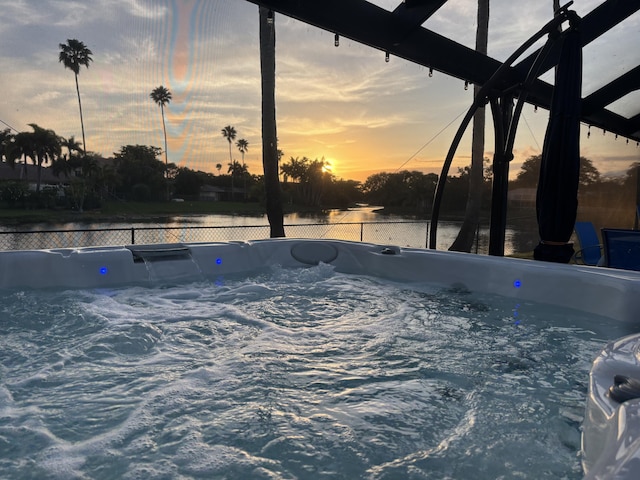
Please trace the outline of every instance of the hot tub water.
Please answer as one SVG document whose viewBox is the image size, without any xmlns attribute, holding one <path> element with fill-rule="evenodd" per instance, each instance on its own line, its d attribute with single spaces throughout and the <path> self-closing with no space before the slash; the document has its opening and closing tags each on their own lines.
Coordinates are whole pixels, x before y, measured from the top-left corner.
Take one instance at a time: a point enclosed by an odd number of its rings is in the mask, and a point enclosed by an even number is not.
<svg viewBox="0 0 640 480">
<path fill-rule="evenodd" d="M 422 284 L 403 284 L 365 276 L 342 275 L 324 264 L 306 269 L 269 268 L 248 276 L 157 288 L 135 287 L 87 291 L 16 291 L 4 294 L 0 308 L 0 478 L 329 478 L 414 479 L 580 478 L 580 427 L 591 362 L 606 340 L 626 335 L 625 326 L 603 318 L 496 296 L 479 296 L 460 289 L 441 289 Z"/>
</svg>

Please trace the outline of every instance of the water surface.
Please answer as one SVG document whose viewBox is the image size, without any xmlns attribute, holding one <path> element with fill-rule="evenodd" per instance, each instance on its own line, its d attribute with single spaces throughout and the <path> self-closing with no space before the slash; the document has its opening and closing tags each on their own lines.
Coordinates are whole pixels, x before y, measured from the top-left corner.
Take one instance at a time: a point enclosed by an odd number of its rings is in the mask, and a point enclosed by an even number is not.
<svg viewBox="0 0 640 480">
<path fill-rule="evenodd" d="M 157 243 L 208 242 L 263 239 L 269 236 L 267 216 L 215 215 L 195 215 L 191 216 L 177 216 L 168 220 L 120 223 L 86 222 L 24 226 L 19 229 L 37 232 L 47 230 L 63 230 L 55 233 L 6 234 L 0 235 L 0 249 L 39 249 L 102 245 L 120 245 L 134 243 Z M 429 227 L 429 221 L 394 215 L 382 215 L 375 212 L 377 207 L 359 207 L 346 210 L 330 210 L 321 214 L 305 214 L 295 213 L 286 215 L 284 219 L 286 236 L 292 238 L 312 238 L 349 240 L 416 248 L 426 248 Z M 531 251 L 537 243 L 537 235 L 524 228 L 508 227 L 505 233 L 505 254 Z M 460 222 L 440 222 L 438 229 L 437 249 L 446 250 L 453 243 L 460 229 Z M 472 251 L 478 253 L 486 253 L 488 249 L 489 229 L 483 226 L 479 231 L 479 238 Z M 68 232 L 87 229 L 120 230 L 116 231 Z M 13 232 L 15 228 L 0 227 L 0 232 Z"/>
<path fill-rule="evenodd" d="M 607 340 L 628 333 L 604 319 L 502 298 L 480 297 L 465 291 L 445 291 L 425 285 L 403 285 L 368 277 L 337 274 L 328 265 L 298 270 L 269 269 L 246 278 L 226 278 L 172 287 L 53 292 L 16 291 L 4 295 L 0 307 L 0 477 L 15 479 L 253 478 L 412 479 L 581 478 L 579 426 L 583 414 L 590 362 Z"/>
</svg>

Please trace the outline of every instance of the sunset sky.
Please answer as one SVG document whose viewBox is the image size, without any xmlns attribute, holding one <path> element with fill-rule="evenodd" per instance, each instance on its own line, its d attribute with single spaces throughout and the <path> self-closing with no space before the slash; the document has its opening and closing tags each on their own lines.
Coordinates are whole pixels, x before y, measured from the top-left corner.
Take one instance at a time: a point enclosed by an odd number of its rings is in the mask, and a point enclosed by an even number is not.
<svg viewBox="0 0 640 480">
<path fill-rule="evenodd" d="M 58 62 L 59 44 L 73 38 L 83 41 L 93 52 L 93 64 L 79 74 L 88 150 L 109 156 L 126 144 L 163 145 L 160 109 L 148 96 L 160 84 L 170 89 L 174 98 L 166 110 L 170 161 L 194 169 L 216 173 L 216 164 L 222 164 L 222 174 L 228 170 L 229 149 L 220 129 L 231 124 L 250 145 L 245 160 L 251 173 L 261 174 L 260 83 L 257 6 L 243 0 L 0 0 L 0 64 L 2 92 L 0 103 L 0 128 L 10 126 L 19 131 L 29 131 L 29 122 L 54 130 L 57 134 L 82 140 L 73 73 Z M 435 71 L 430 78 L 426 69 L 392 56 L 387 64 L 384 53 L 343 38 L 336 49 L 333 34 L 276 14 L 277 112 L 279 147 L 289 157 L 326 158 L 337 178 L 363 180 L 372 173 L 405 169 L 438 173 L 459 122 L 472 102 L 472 89 L 465 90 L 463 82 Z M 584 49 L 584 97 L 640 62 L 640 49 L 619 47 L 640 44 L 640 17 L 638 13 Z M 552 0 L 493 0 L 491 5 L 489 55 L 502 61 L 552 17 Z M 589 139 L 583 126 L 582 155 L 591 159 L 603 174 L 624 173 L 631 163 L 640 160 L 640 147 L 593 128 Z M 474 0 L 451 0 L 424 26 L 472 48 L 475 40 L 476 6 Z M 511 168 L 513 177 L 526 157 L 541 153 L 548 112 L 527 107 L 523 113 Z M 469 134 L 458 151 L 452 172 L 470 162 Z M 602 2 L 598 0 L 575 0 L 574 9 L 583 16 Z M 377 0 L 372 2 L 391 11 L 401 0 Z M 629 99 L 611 107 L 619 113 L 628 114 Z M 487 128 L 486 156 L 492 157 L 492 130 Z M 234 144 L 232 155 L 239 162 L 242 156 Z M 640 104 L 640 95 L 634 95 L 635 105 Z"/>
</svg>

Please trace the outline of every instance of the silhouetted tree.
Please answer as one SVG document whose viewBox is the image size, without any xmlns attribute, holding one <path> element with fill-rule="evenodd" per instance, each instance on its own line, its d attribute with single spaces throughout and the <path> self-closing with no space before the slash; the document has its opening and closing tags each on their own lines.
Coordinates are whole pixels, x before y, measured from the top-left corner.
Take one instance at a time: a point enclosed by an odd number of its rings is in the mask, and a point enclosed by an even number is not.
<svg viewBox="0 0 640 480">
<path fill-rule="evenodd" d="M 198 197 L 200 189 L 204 183 L 204 179 L 199 173 L 184 167 L 179 167 L 176 175 L 174 185 L 174 191 L 176 195 Z"/>
<path fill-rule="evenodd" d="M 116 172 L 120 183 L 119 187 L 122 195 L 135 200 L 159 200 L 163 198 L 166 191 L 166 181 L 165 174 L 167 166 L 157 158 L 161 153 L 161 149 L 157 147 L 138 145 L 128 145 L 122 146 L 119 152 L 113 153 L 116 165 Z"/>
<path fill-rule="evenodd" d="M 34 131 L 30 133 L 31 145 L 31 156 L 37 166 L 37 177 L 36 192 L 40 193 L 41 185 L 42 167 L 44 163 L 53 162 L 61 153 L 61 149 L 60 140 L 53 130 L 43 128 L 32 122 L 30 125 Z"/>
<path fill-rule="evenodd" d="M 425 212 L 430 206 L 430 202 L 433 197 L 438 178 L 436 174 L 425 174 L 421 172 L 405 170 L 393 173 L 381 172 L 368 177 L 362 187 L 365 199 L 369 203 L 386 207 L 398 207 L 410 209 L 416 212 Z"/>
<path fill-rule="evenodd" d="M 93 60 L 91 56 L 93 54 L 91 50 L 86 47 L 84 43 L 76 39 L 68 39 L 66 44 L 59 44 L 60 51 L 59 56 L 59 62 L 63 63 L 64 67 L 69 69 L 74 72 L 80 115 L 83 143 L 83 151 L 87 152 L 81 100 L 79 89 L 78 77 L 81 65 L 89 69 L 89 65 Z"/>
<path fill-rule="evenodd" d="M 277 139 L 275 100 L 275 48 L 276 44 L 275 27 L 275 13 L 264 6 L 259 6 L 259 38 L 260 50 L 262 114 L 262 143 L 264 182 L 266 202 L 266 211 L 270 226 L 270 237 L 285 237 L 282 202 L 278 166 L 279 161 Z"/>
<path fill-rule="evenodd" d="M 0 131 L 0 161 L 2 161 L 13 164 L 9 159 L 13 153 L 13 148 L 14 136 L 9 128 Z"/>
<path fill-rule="evenodd" d="M 164 138 L 165 154 L 165 165 L 169 166 L 168 165 L 168 145 L 167 140 L 165 118 L 164 111 L 164 107 L 169 104 L 172 98 L 172 94 L 168 89 L 161 85 L 162 86 L 157 87 L 150 93 L 150 97 L 156 104 L 160 106 L 161 110 L 162 122 Z"/>
<path fill-rule="evenodd" d="M 542 159 L 542 155 L 530 156 L 522 165 L 521 170 L 516 176 L 515 185 L 521 188 L 535 188 L 538 183 L 540 170 Z M 580 157 L 580 168 L 579 187 L 583 188 L 591 186 L 601 181 L 600 173 L 591 160 L 584 157 Z"/>
<path fill-rule="evenodd" d="M 229 159 L 230 163 L 233 162 L 231 150 L 231 146 L 234 139 L 235 140 L 237 133 L 234 127 L 229 125 L 226 125 L 221 131 L 224 138 L 228 140 L 229 146 Z"/>
<path fill-rule="evenodd" d="M 245 154 L 248 150 L 249 142 L 245 139 L 240 139 L 235 143 L 241 153 L 242 157 L 242 165 L 244 169 L 245 164 L 244 160 Z M 243 187 L 244 191 L 243 196 L 245 202 L 247 197 L 246 175 L 243 174 Z"/>
</svg>

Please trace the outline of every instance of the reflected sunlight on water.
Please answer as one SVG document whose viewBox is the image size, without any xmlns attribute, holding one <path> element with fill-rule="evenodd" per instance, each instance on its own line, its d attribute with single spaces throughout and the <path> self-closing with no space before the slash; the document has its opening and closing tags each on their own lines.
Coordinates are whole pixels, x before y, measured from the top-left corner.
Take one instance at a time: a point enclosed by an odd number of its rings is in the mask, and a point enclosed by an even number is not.
<svg viewBox="0 0 640 480">
<path fill-rule="evenodd" d="M 118 245 L 134 243 L 173 243 L 184 242 L 243 241 L 267 238 L 269 233 L 267 216 L 221 215 L 195 215 L 190 216 L 178 216 L 162 221 L 109 223 L 105 222 L 83 222 L 59 224 L 41 224 L 22 227 L 0 227 L 0 232 L 26 231 L 41 232 L 52 230 L 62 230 L 55 233 L 44 233 L 38 236 L 26 234 L 0 236 L 0 249 L 24 249 L 65 248 L 100 245 Z M 379 207 L 359 207 L 347 210 L 329 210 L 323 213 L 295 213 L 284 215 L 285 233 L 289 238 L 314 238 L 348 240 L 426 249 L 429 224 L 427 220 L 395 215 L 383 215 L 374 211 Z M 537 234 L 526 229 L 512 226 L 506 230 L 505 254 L 532 251 L 537 241 Z M 441 222 L 438 227 L 438 249 L 445 250 L 452 244 L 460 228 L 460 222 Z M 480 229 L 477 243 L 471 252 L 485 254 L 488 248 L 489 228 L 483 225 Z M 65 233 L 71 230 L 92 230 L 109 229 L 119 231 L 101 232 L 81 232 Z"/>
</svg>

